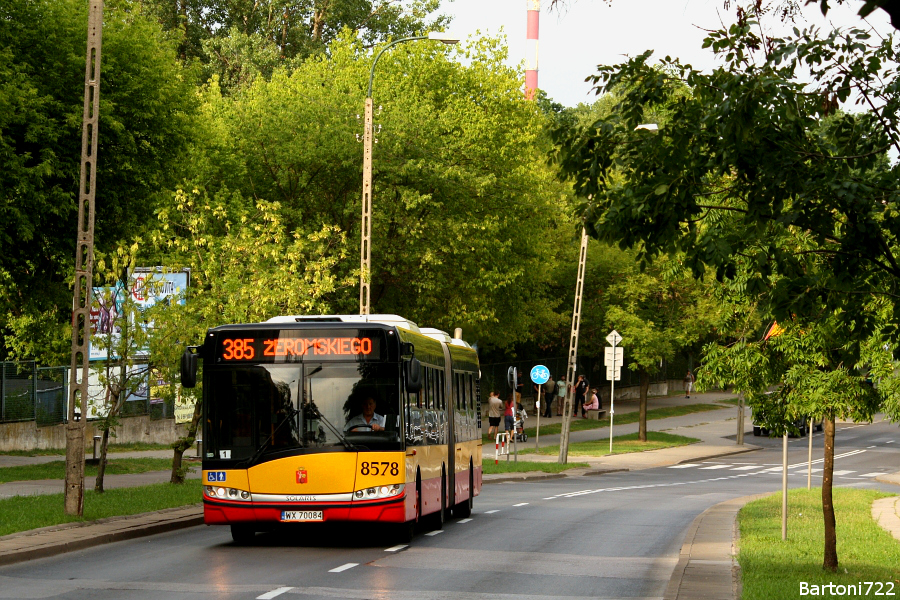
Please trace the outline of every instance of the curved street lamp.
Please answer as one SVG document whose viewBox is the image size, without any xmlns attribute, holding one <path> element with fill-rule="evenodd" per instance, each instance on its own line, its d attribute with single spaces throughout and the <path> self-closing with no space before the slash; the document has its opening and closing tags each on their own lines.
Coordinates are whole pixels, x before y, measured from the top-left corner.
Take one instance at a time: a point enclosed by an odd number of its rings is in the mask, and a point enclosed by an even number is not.
<svg viewBox="0 0 900 600">
<path fill-rule="evenodd" d="M 440 41 L 446 44 L 457 44 L 460 39 L 438 32 L 433 32 L 426 36 L 418 36 L 399 39 L 388 44 L 377 53 L 372 63 L 365 102 L 363 147 L 364 145 L 362 197 L 360 291 L 360 315 L 368 315 L 370 306 L 371 245 L 371 223 L 372 201 L 371 195 L 372 177 L 373 110 L 372 88 L 375 70 L 378 61 L 384 52 L 396 45 L 404 42 L 430 39 Z"/>
</svg>

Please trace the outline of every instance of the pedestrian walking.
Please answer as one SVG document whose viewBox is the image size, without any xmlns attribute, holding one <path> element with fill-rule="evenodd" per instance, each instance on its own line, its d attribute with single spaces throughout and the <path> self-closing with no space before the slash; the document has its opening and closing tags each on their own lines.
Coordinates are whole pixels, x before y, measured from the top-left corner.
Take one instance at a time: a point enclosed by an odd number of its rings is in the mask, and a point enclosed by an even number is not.
<svg viewBox="0 0 900 600">
<path fill-rule="evenodd" d="M 551 409 L 555 394 L 556 394 L 556 383 L 550 376 L 547 381 L 543 385 L 543 398 L 544 406 L 543 415 L 546 419 L 552 416 Z"/>
<path fill-rule="evenodd" d="M 685 393 L 685 398 L 690 398 L 690 393 L 693 391 L 694 377 L 690 369 L 688 369 L 685 376 L 683 381 L 684 385 Z"/>
<path fill-rule="evenodd" d="M 567 377 L 563 376 L 557 381 L 556 385 L 557 407 L 556 412 L 557 416 L 561 416 L 565 399 L 567 388 L 566 378 Z"/>
<path fill-rule="evenodd" d="M 489 396 L 488 403 L 488 412 L 489 428 L 488 435 L 492 436 L 499 432 L 499 427 L 501 418 L 503 415 L 503 403 L 497 391 L 492 391 Z"/>
</svg>

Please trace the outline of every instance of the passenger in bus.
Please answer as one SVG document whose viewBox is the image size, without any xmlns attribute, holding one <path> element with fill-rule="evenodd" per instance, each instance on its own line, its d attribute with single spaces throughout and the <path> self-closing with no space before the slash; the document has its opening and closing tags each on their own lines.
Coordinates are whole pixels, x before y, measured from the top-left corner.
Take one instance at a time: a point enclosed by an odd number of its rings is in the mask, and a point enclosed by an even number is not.
<svg viewBox="0 0 900 600">
<path fill-rule="evenodd" d="M 362 412 L 348 420 L 344 428 L 344 432 L 361 431 L 383 431 L 385 427 L 385 417 L 376 413 L 375 414 L 376 400 L 369 395 L 362 401 Z"/>
</svg>

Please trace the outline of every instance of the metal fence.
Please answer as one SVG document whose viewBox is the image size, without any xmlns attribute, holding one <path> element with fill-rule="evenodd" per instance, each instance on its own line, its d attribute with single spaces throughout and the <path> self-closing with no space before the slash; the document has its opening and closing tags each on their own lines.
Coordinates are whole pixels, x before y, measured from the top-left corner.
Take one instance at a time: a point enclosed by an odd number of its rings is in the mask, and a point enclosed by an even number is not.
<svg viewBox="0 0 900 600">
<path fill-rule="evenodd" d="M 65 422 L 67 374 L 68 370 L 64 367 L 37 367 L 33 361 L 0 363 L 0 422 L 35 421 L 40 425 L 50 425 Z"/>
<path fill-rule="evenodd" d="M 63 366 L 53 367 L 38 367 L 34 361 L 23 361 L 19 362 L 0 362 L 0 423 L 27 421 L 35 421 L 38 426 L 56 425 L 67 422 L 67 408 L 68 368 Z M 125 402 L 121 413 L 123 417 L 149 415 L 151 419 L 174 418 L 173 405 L 149 397 L 147 385 L 139 397 Z"/>
</svg>

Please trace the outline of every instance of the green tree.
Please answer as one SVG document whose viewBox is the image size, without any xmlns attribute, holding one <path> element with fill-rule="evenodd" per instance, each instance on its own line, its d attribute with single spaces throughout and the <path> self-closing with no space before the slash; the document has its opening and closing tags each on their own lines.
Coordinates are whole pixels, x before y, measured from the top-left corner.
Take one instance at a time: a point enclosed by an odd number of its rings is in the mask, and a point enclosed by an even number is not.
<svg viewBox="0 0 900 600">
<path fill-rule="evenodd" d="M 634 262 L 630 262 L 631 270 L 607 288 L 606 293 L 609 304 L 605 320 L 609 328 L 613 328 L 622 335 L 622 343 L 629 368 L 638 372 L 640 395 L 639 440 L 647 441 L 647 399 L 651 376 L 663 361 L 669 361 L 713 332 L 721 320 L 719 307 L 708 283 L 692 279 L 676 261 L 663 258 L 639 273 Z"/>
<path fill-rule="evenodd" d="M 870 44 L 868 33 L 856 30 L 819 35 L 818 30 L 795 31 L 791 39 L 759 38 L 757 24 L 746 19 L 727 30 L 712 33 L 704 43 L 724 60 L 723 66 L 706 75 L 670 59 L 660 69 L 647 64 L 649 53 L 617 66 L 601 67 L 595 78 L 599 91 L 624 90 L 615 114 L 585 128 L 558 130 L 562 171 L 574 177 L 577 194 L 593 199 L 587 215 L 600 239 L 637 249 L 644 264 L 664 254 L 683 254 L 685 263 L 699 278 L 712 269 L 718 279 L 740 286 L 742 293 L 756 303 L 765 317 L 796 325 L 798 332 L 829 324 L 819 351 L 828 353 L 815 370 L 796 370 L 792 386 L 822 401 L 815 413 L 826 418 L 826 465 L 833 448 L 834 417 L 868 412 L 868 395 L 858 393 L 860 375 L 846 371 L 868 362 L 866 350 L 873 339 L 898 347 L 896 294 L 898 235 L 898 165 L 890 165 L 884 156 L 889 147 L 898 148 L 898 76 L 885 65 L 894 64 L 898 52 L 891 37 Z M 672 107 L 657 136 L 634 129 L 645 120 L 646 108 Z M 826 502 L 826 569 L 837 569 L 833 522 Z M 855 114 L 837 112 L 837 105 L 855 94 L 867 111 Z M 844 404 L 834 399 L 840 381 L 846 384 Z M 885 393 L 886 406 L 896 416 L 897 400 Z M 800 67 L 808 69 L 811 84 L 797 80 Z M 830 475 L 823 482 L 823 498 L 830 493 Z M 673 100 L 685 84 L 692 93 Z M 800 393 L 786 397 L 799 403 Z"/>
<path fill-rule="evenodd" d="M 343 30 L 355 33 L 363 43 L 370 47 L 387 40 L 443 28 L 448 22 L 448 17 L 434 14 L 439 8 L 439 0 L 258 0 L 251 2 L 244 0 L 139 0 L 143 9 L 159 21 L 165 30 L 174 33 L 179 43 L 179 54 L 186 60 L 196 60 L 205 65 L 205 78 L 218 74 L 225 90 L 251 81 L 257 75 L 270 76 L 276 66 L 295 66 L 302 59 L 324 52 Z"/>
<path fill-rule="evenodd" d="M 81 144 L 87 22 L 87 3 L 77 0 L 37 0 L 33 2 L 7 2 L 0 4 L 0 155 L 0 215 L 0 355 L 18 358 L 36 358 L 45 362 L 67 362 L 65 329 L 70 320 Z M 193 88 L 158 27 L 139 16 L 112 6 L 105 11 L 101 80 L 101 95 L 96 184 L 95 246 L 102 252 L 116 248 L 118 240 L 130 238 L 151 219 L 162 192 L 178 179 L 181 153 L 189 142 L 196 99 Z"/>
<path fill-rule="evenodd" d="M 375 120 L 380 129 L 374 151 L 372 304 L 375 312 L 393 312 L 442 328 L 464 327 L 468 339 L 478 339 L 484 344 L 505 345 L 532 338 L 532 327 L 552 311 L 544 288 L 552 272 L 554 245 L 552 233 L 564 226 L 558 217 L 568 214 L 564 186 L 556 182 L 543 154 L 549 149 L 543 113 L 522 97 L 518 73 L 502 64 L 506 51 L 494 40 L 483 40 L 463 51 L 467 64 L 452 60 L 445 47 L 425 41 L 398 46 L 379 62 L 374 84 L 375 103 L 384 106 Z M 257 80 L 237 97 L 222 96 L 211 86 L 205 110 L 210 119 L 210 191 L 231 189 L 243 199 L 260 199 L 272 204 L 287 231 L 304 237 L 326 228 L 345 234 L 359 248 L 362 147 L 357 141 L 363 126 L 356 117 L 362 110 L 372 57 L 358 41 L 345 39 L 335 43 L 328 54 L 313 57 L 291 72 L 279 69 L 269 81 Z M 329 300 L 338 312 L 357 312 L 357 293 L 340 289 Z M 352 251 L 333 268 L 340 279 L 358 277 L 358 253 Z"/>
</svg>

